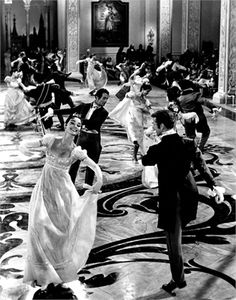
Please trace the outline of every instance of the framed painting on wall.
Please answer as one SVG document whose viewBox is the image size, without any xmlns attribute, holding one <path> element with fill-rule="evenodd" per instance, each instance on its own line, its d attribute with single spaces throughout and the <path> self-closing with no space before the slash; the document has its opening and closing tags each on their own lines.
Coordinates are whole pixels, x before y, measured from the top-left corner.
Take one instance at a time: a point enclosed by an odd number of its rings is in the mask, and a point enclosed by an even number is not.
<svg viewBox="0 0 236 300">
<path fill-rule="evenodd" d="M 123 3 L 119 0 L 102 0 L 98 2 L 92 2 L 92 47 L 114 47 L 123 45 L 124 46 L 128 46 L 128 31 L 129 3 Z"/>
</svg>

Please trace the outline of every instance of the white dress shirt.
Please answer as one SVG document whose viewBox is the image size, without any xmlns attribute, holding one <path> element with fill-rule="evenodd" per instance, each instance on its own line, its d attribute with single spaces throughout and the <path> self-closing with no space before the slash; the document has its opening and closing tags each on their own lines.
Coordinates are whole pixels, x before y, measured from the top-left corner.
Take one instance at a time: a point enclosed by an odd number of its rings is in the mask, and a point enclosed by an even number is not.
<svg viewBox="0 0 236 300">
<path fill-rule="evenodd" d="M 87 120 L 89 120 L 91 117 L 93 113 L 99 106 L 94 103 L 93 104 L 89 110 L 85 118 Z"/>
</svg>

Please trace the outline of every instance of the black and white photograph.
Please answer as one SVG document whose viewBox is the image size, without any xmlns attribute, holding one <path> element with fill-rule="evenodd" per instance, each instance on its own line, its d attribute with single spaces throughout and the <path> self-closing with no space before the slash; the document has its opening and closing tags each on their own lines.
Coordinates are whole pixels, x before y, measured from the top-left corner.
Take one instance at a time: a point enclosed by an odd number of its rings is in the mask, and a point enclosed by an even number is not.
<svg viewBox="0 0 236 300">
<path fill-rule="evenodd" d="M 0 300 L 64 299 L 91 300 L 236 300 L 236 206 L 236 0 L 0 0 L 0 54 Z"/>
</svg>

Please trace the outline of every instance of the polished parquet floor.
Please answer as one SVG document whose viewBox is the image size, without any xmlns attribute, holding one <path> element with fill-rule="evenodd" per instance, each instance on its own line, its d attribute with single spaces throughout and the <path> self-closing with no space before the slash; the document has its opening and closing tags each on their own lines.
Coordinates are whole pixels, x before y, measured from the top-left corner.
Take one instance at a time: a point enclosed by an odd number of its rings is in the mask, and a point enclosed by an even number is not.
<svg viewBox="0 0 236 300">
<path fill-rule="evenodd" d="M 162 284 L 170 280 L 169 264 L 165 240 L 163 231 L 156 227 L 158 216 L 156 212 L 157 202 L 157 191 L 145 188 L 141 182 L 142 165 L 132 162 L 132 145 L 128 142 L 124 129 L 108 118 L 103 127 L 102 134 L 103 150 L 99 162 L 104 178 L 103 193 L 99 196 L 96 240 L 86 265 L 79 273 L 79 279 L 83 284 L 78 289 L 79 299 L 106 300 L 148 300 L 171 299 L 172 297 L 161 289 Z M 187 287 L 181 290 L 177 290 L 175 299 L 186 300 L 217 300 L 236 299 L 235 282 L 236 278 L 235 241 L 236 162 L 236 122 L 220 114 L 216 120 L 211 119 L 209 112 L 205 110 L 211 129 L 211 135 L 204 156 L 208 165 L 215 174 L 218 185 L 225 187 L 225 202 L 217 206 L 208 196 L 205 183 L 198 175 L 196 178 L 200 192 L 198 216 L 196 220 L 187 226 L 183 233 L 183 246 Z M 26 139 L 33 139 L 42 135 L 31 126 L 23 126 L 8 132 L 3 128 L 4 98 L 5 87 L 2 86 L 0 96 L 0 219 L 1 223 L 0 240 L 0 299 L 13 300 L 32 299 L 32 289 L 22 283 L 25 256 L 29 201 L 32 190 L 39 176 L 45 159 L 43 155 L 33 157 L 29 160 L 25 160 L 18 150 L 19 141 Z M 150 95 L 150 100 L 155 107 L 166 106 L 165 91 L 154 87 Z M 88 102 L 92 101 L 94 97 L 88 96 L 88 89 L 75 83 L 67 85 L 68 89 L 75 91 L 81 95 L 76 99 Z M 116 84 L 107 84 L 111 96 L 106 106 L 109 112 L 119 102 L 114 96 L 119 88 Z M 79 190 L 84 173 L 83 165 L 75 185 Z M 53 134 L 62 135 L 54 126 L 52 130 Z M 58 118 L 54 117 L 54 125 L 58 123 Z M 180 134 L 183 129 L 179 127 Z"/>
</svg>

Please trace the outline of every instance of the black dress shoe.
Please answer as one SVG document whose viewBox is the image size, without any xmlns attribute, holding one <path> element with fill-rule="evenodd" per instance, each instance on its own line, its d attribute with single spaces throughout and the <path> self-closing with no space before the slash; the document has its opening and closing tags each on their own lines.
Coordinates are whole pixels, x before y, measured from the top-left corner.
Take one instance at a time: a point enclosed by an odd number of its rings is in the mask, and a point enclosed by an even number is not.
<svg viewBox="0 0 236 300">
<path fill-rule="evenodd" d="M 167 284 L 164 284 L 162 287 L 163 291 L 164 290 L 168 293 L 173 296 L 176 296 L 176 294 L 172 291 L 177 288 L 181 289 L 187 286 L 187 285 L 186 281 L 184 281 L 180 283 L 177 284 L 177 283 L 172 280 Z"/>
<path fill-rule="evenodd" d="M 164 290 L 172 296 L 176 296 L 176 294 L 172 291 L 177 288 L 177 284 L 173 281 L 172 280 L 167 284 L 162 285 L 162 289 Z"/>
<path fill-rule="evenodd" d="M 178 288 L 181 289 L 187 286 L 187 285 L 186 281 L 184 281 L 178 284 L 177 285 Z"/>
</svg>

